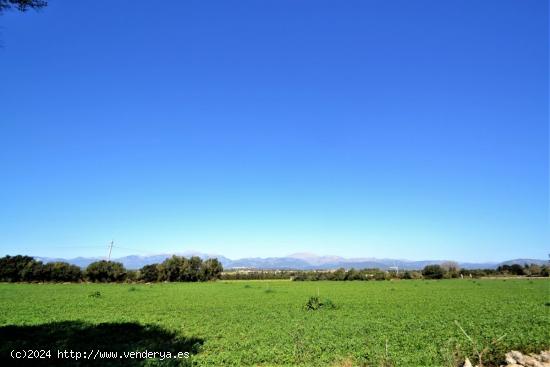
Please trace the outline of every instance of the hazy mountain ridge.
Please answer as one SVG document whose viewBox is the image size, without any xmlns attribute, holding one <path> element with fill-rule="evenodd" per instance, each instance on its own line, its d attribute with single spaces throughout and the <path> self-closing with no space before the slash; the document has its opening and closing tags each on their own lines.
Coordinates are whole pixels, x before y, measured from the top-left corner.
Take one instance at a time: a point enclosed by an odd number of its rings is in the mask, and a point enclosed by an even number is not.
<svg viewBox="0 0 550 367">
<path fill-rule="evenodd" d="M 326 270 L 340 268 L 350 269 L 371 268 L 387 269 L 391 267 L 397 267 L 401 269 L 416 270 L 421 269 L 427 265 L 442 263 L 447 260 L 434 260 L 412 261 L 400 259 L 354 258 L 345 258 L 337 256 L 319 256 L 309 253 L 302 253 L 292 254 L 284 257 L 252 258 L 245 258 L 233 260 L 223 256 L 194 252 L 182 252 L 175 255 L 189 256 L 198 256 L 203 259 L 216 258 L 222 263 L 225 269 L 238 268 L 245 268 L 269 270 L 277 269 L 284 270 Z M 132 255 L 112 259 L 113 261 L 122 262 L 127 269 L 138 269 L 146 265 L 162 262 L 174 254 L 159 254 L 146 256 Z M 463 269 L 483 268 L 492 269 L 501 265 L 522 264 L 533 264 L 543 265 L 549 263 L 545 260 L 535 259 L 514 259 L 501 262 L 492 262 L 474 263 L 470 262 L 458 263 Z M 84 268 L 93 262 L 104 259 L 100 257 L 80 257 L 69 259 L 41 257 L 37 256 L 36 259 L 45 262 L 64 261 Z"/>
</svg>

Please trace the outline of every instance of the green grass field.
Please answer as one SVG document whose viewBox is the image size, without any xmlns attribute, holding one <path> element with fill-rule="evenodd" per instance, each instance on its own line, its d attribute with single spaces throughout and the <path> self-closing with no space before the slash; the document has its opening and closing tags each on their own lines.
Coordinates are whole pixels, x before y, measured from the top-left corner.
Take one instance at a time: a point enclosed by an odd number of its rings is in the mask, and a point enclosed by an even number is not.
<svg viewBox="0 0 550 367">
<path fill-rule="evenodd" d="M 490 345 L 491 340 L 506 334 L 496 346 L 492 346 L 484 360 L 490 365 L 496 365 L 507 350 L 516 349 L 527 352 L 549 349 L 550 344 L 550 280 L 509 280 L 479 280 L 332 282 L 246 281 L 204 283 L 132 284 L 0 284 L 0 339 L 3 356 L 13 348 L 56 348 L 122 350 L 145 349 L 163 351 L 176 351 L 183 348 L 195 354 L 186 362 L 201 366 L 238 366 L 247 365 L 270 366 L 336 366 L 340 365 L 391 366 L 452 366 L 465 355 L 475 360 L 471 344 L 455 323 L 455 319 L 479 346 Z M 306 311 L 302 308 L 309 297 L 319 293 L 320 298 L 330 298 L 338 308 Z M 145 361 L 125 361 L 127 365 L 139 365 Z"/>
</svg>

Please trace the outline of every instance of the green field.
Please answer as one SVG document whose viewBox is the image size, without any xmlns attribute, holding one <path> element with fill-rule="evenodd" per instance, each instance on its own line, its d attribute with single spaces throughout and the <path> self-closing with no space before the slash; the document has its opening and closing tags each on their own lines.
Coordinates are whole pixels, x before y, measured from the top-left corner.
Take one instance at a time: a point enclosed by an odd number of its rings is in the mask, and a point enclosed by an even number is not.
<svg viewBox="0 0 550 367">
<path fill-rule="evenodd" d="M 485 361 L 490 365 L 498 364 L 507 350 L 536 351 L 550 347 L 550 280 L 502 280 L 479 280 L 332 282 L 246 281 L 204 283 L 121 284 L 0 284 L 0 332 L 2 355 L 14 348 L 70 348 L 74 350 L 103 349 L 120 351 L 142 349 L 165 351 L 189 350 L 195 354 L 186 362 L 201 366 L 238 366 L 247 365 L 270 366 L 352 366 L 453 366 L 464 354 L 473 359 L 472 344 L 455 323 L 455 319 L 479 346 L 489 345 L 492 339 L 505 335 L 487 354 Z M 318 294 L 322 298 L 330 298 L 338 308 L 306 311 L 302 308 L 309 297 Z M 146 361 L 125 361 L 138 366 Z"/>
</svg>

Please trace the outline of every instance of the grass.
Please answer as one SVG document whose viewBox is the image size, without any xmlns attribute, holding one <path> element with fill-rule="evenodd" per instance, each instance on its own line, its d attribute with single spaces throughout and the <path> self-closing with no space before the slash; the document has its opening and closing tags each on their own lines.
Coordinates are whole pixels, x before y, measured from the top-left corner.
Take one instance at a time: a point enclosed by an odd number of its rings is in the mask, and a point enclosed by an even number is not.
<svg viewBox="0 0 550 367">
<path fill-rule="evenodd" d="M 507 350 L 516 349 L 525 352 L 539 351 L 550 346 L 550 319 L 549 315 L 550 279 L 531 281 L 521 280 L 475 280 L 348 282 L 304 282 L 270 281 L 267 287 L 265 283 L 252 281 L 229 281 L 212 283 L 106 284 L 0 284 L 0 359 L 12 347 L 24 343 L 27 348 L 67 347 L 75 349 L 144 350 L 170 351 L 187 348 L 194 355 L 186 362 L 201 366 L 298 366 L 452 366 L 465 357 L 476 360 L 475 348 L 489 348 L 484 354 L 484 366 L 498 365 Z M 313 296 L 332 300 L 338 307 L 310 312 L 304 310 L 304 304 Z M 106 344 L 103 331 L 117 329 Z M 141 365 L 141 361 L 132 361 L 129 365 Z M 162 342 L 148 343 L 156 338 Z"/>
</svg>

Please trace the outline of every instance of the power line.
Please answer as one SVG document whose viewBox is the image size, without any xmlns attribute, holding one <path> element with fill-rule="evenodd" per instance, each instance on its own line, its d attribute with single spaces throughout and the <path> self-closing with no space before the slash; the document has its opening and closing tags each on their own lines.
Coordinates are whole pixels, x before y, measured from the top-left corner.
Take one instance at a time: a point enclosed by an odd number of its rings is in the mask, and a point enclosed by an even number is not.
<svg viewBox="0 0 550 367">
<path fill-rule="evenodd" d="M 150 252 L 139 249 L 124 247 L 122 247 L 117 245 L 112 247 L 119 249 L 131 251 L 148 255 L 156 255 L 159 253 Z"/>
</svg>

